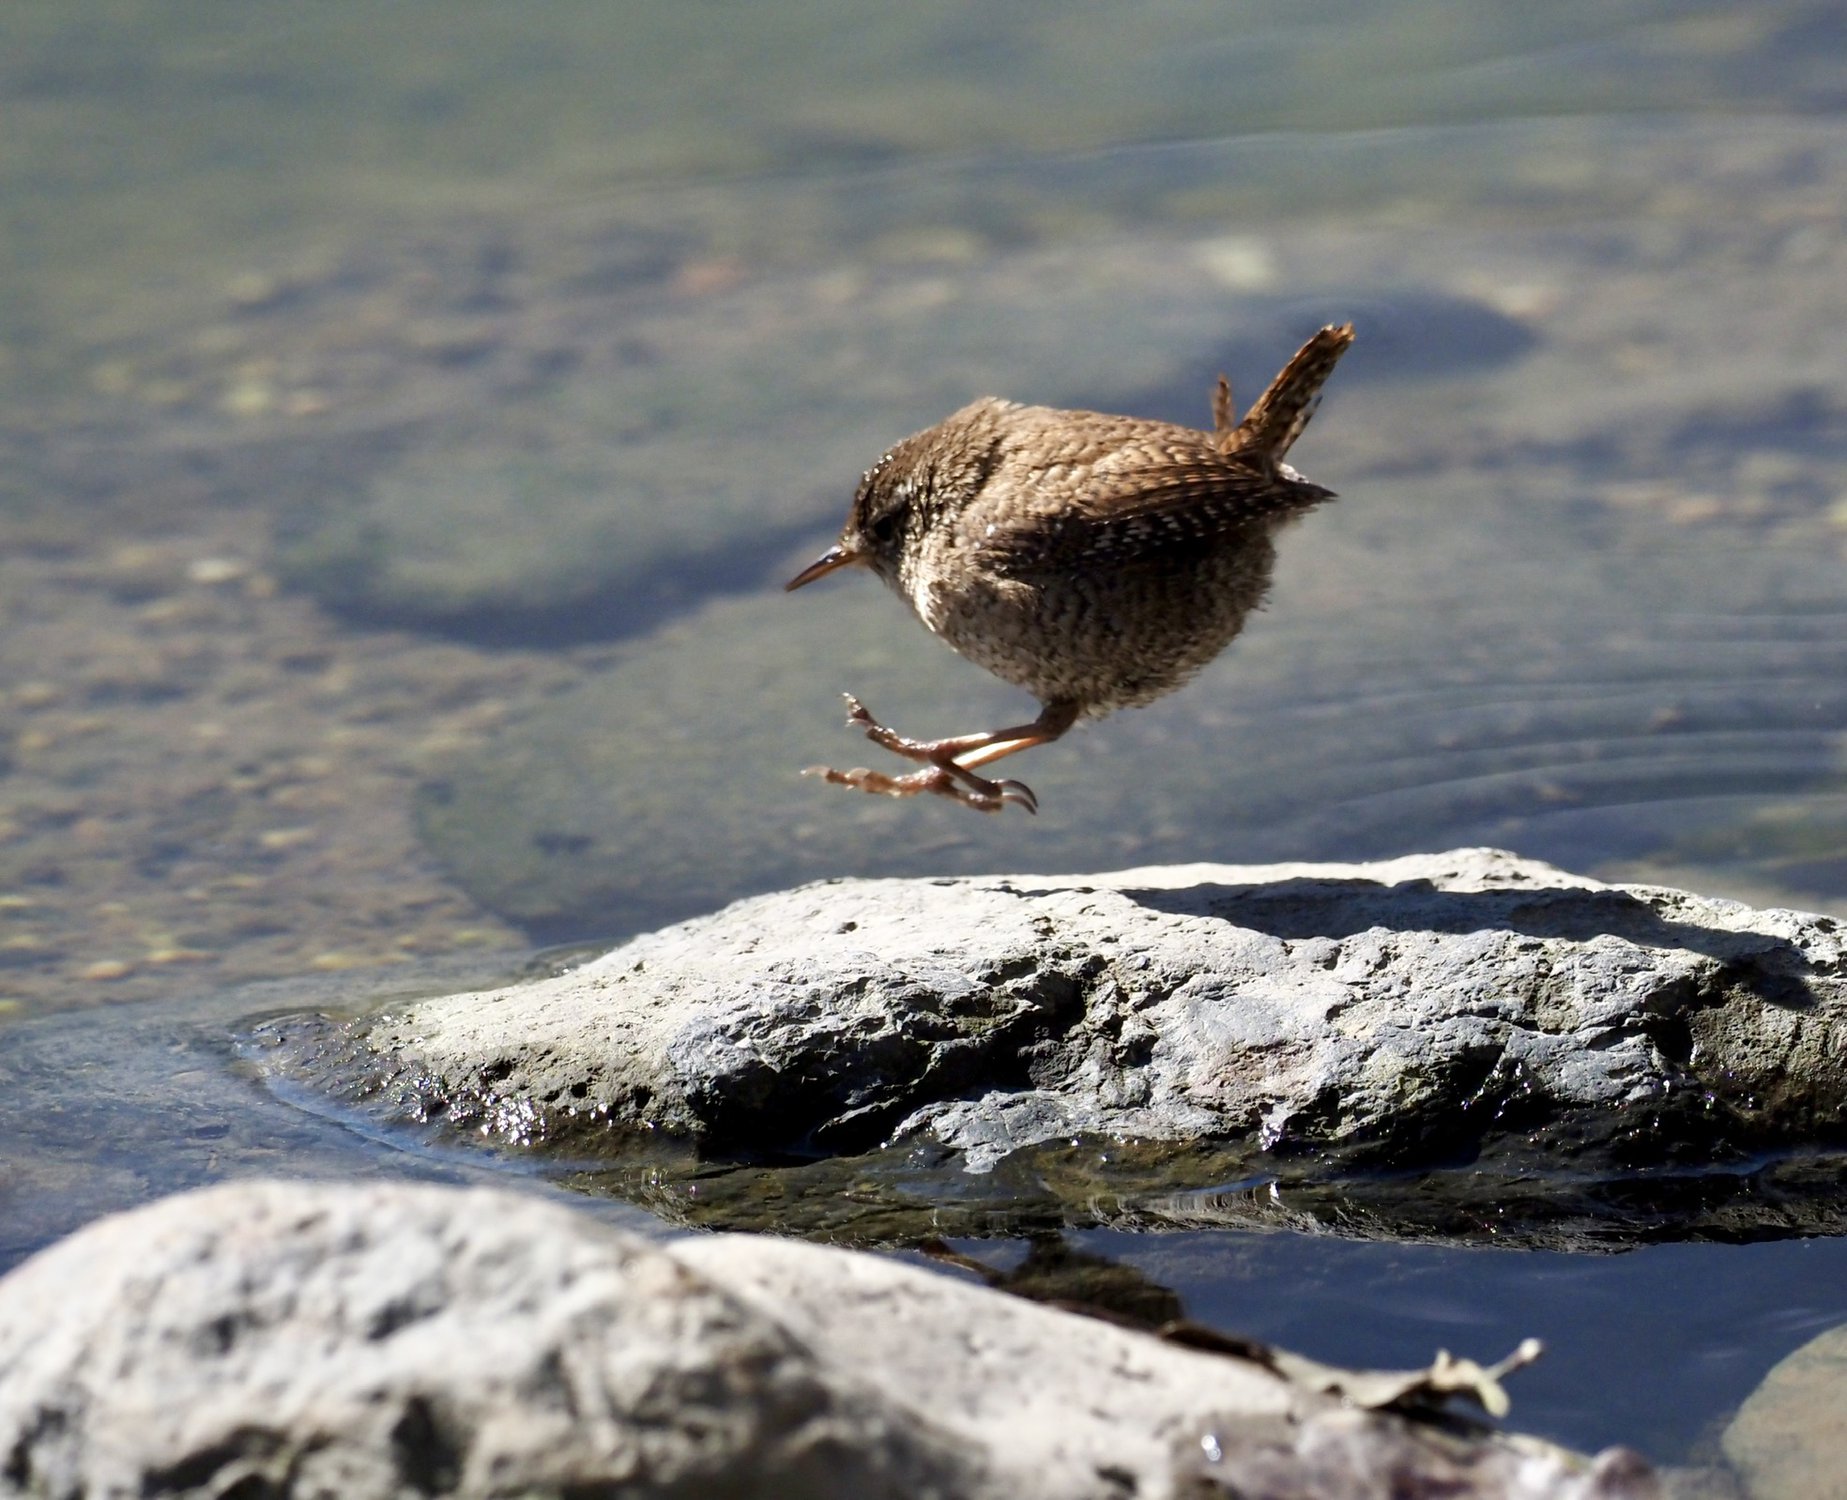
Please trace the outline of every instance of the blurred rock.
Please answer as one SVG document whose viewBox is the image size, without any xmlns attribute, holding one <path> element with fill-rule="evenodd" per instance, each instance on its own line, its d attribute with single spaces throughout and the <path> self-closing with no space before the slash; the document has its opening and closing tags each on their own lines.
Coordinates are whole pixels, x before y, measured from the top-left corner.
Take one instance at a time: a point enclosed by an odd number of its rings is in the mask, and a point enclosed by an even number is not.
<svg viewBox="0 0 1847 1500">
<path fill-rule="evenodd" d="M 1847 1327 L 1837 1327 L 1818 1336 L 1777 1363 L 1743 1405 L 1722 1436 L 1723 1454 L 1740 1473 L 1751 1500 L 1840 1500 L 1847 1495 L 1847 1425 L 1841 1417 L 1847 1409 Z"/>
<path fill-rule="evenodd" d="M 656 1246 L 553 1204 L 502 1191 L 254 1182 L 210 1189 L 95 1223 L 0 1281 L 0 1493 L 168 1496 L 542 1496 L 1023 1497 L 1252 1493 L 1351 1496 L 1426 1491 L 1462 1496 L 1649 1497 L 1654 1480 L 1640 1459 L 1615 1449 L 1592 1464 L 1532 1439 L 1418 1420 L 1458 1395 L 1503 1408 L 1498 1377 L 1528 1354 L 1487 1370 L 1441 1356 L 1429 1370 L 1387 1376 L 1340 1371 L 1231 1339 L 1204 1353 L 872 1257 L 760 1239 L 712 1238 Z"/>
</svg>

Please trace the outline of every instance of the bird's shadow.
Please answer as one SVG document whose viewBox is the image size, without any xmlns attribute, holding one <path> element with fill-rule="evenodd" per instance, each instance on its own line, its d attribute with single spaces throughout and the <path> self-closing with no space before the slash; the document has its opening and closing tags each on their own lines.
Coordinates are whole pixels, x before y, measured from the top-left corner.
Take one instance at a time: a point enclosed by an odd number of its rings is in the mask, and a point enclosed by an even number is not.
<svg viewBox="0 0 1847 1500">
<path fill-rule="evenodd" d="M 1203 884 L 1172 888 L 1121 888 L 1122 895 L 1145 907 L 1175 915 L 1218 919 L 1238 927 L 1288 940 L 1341 939 L 1376 929 L 1413 933 L 1467 934 L 1491 929 L 1536 938 L 1587 942 L 1606 935 L 1645 947 L 1694 952 L 1726 964 L 1740 983 L 1764 1002 L 1788 1009 L 1813 1010 L 1819 1000 L 1810 981 L 1821 971 L 1799 945 L 1780 933 L 1718 927 L 1675 918 L 1628 890 L 1536 885 L 1466 891 L 1446 890 L 1423 878 L 1390 883 L 1356 877 L 1304 876 L 1271 882 L 1244 884 Z"/>
</svg>

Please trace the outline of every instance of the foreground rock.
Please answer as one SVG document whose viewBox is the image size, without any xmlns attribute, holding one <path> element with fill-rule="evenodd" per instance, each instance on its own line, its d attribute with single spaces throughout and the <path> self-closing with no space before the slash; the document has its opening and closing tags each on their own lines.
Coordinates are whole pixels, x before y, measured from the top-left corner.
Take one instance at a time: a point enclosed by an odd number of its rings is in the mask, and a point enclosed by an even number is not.
<svg viewBox="0 0 1847 1500">
<path fill-rule="evenodd" d="M 1091 876 L 828 883 L 763 897 L 636 940 L 563 976 L 493 992 L 425 1000 L 335 1036 L 297 1029 L 282 1056 L 347 1090 L 382 1094 L 396 1110 L 519 1139 L 585 1142 L 627 1129 L 663 1132 L 717 1151 L 865 1150 L 891 1139 L 934 1138 L 980 1170 L 1020 1147 L 1086 1135 L 1174 1142 L 1245 1139 L 1273 1149 L 1337 1146 L 1399 1164 L 1454 1156 L 1506 1135 L 1625 1162 L 1686 1158 L 1839 1135 L 1847 1114 L 1847 946 L 1835 921 L 1657 889 L 1608 886 L 1496 851 L 1464 850 L 1363 865 L 1158 868 Z"/>
<path fill-rule="evenodd" d="M 1390 1377 L 1335 1371 L 1258 1348 L 1203 1353 L 874 1258 L 774 1241 L 718 1238 L 657 1246 L 552 1204 L 501 1191 L 254 1183 L 207 1190 L 97 1223 L 22 1266 L 0 1285 L 0 1494 L 343 1496 L 347 1500 L 420 1495 L 1067 1497 L 1177 1494 L 1639 1496 L 1656 1492 L 1644 1463 L 1617 1450 L 1590 1464 L 1536 1441 L 1410 1417 L 1459 1392 L 1502 1406 L 1494 1373 L 1442 1358 L 1430 1371 Z"/>
<path fill-rule="evenodd" d="M 1847 1325 L 1824 1332 L 1779 1362 L 1742 1406 L 1723 1434 L 1723 1453 L 1739 1473 L 1752 1500 L 1839 1500 L 1847 1495 L 1847 1426 L 1840 1415 L 1847 1409 Z"/>
</svg>

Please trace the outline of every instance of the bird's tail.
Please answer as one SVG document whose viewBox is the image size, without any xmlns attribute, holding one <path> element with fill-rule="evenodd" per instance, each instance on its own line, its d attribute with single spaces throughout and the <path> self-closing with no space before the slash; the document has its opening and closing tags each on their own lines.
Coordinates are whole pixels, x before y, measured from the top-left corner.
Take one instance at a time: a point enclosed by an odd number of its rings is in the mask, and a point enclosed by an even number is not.
<svg viewBox="0 0 1847 1500">
<path fill-rule="evenodd" d="M 1280 463 L 1305 429 L 1319 403 L 1321 387 L 1355 337 L 1351 323 L 1321 328 L 1294 356 L 1236 426 L 1228 382 L 1221 375 L 1214 399 L 1215 436 L 1221 452 L 1246 454 L 1272 466 Z"/>
</svg>

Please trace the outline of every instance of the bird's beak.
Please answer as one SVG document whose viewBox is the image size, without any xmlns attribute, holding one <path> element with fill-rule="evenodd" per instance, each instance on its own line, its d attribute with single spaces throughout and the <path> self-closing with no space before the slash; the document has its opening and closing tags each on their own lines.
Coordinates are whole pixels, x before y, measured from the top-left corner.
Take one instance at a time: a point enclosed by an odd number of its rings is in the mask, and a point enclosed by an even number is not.
<svg viewBox="0 0 1847 1500">
<path fill-rule="evenodd" d="M 861 562 L 864 555 L 837 544 L 805 568 L 785 585 L 785 591 L 792 591 L 841 568 Z"/>
</svg>

